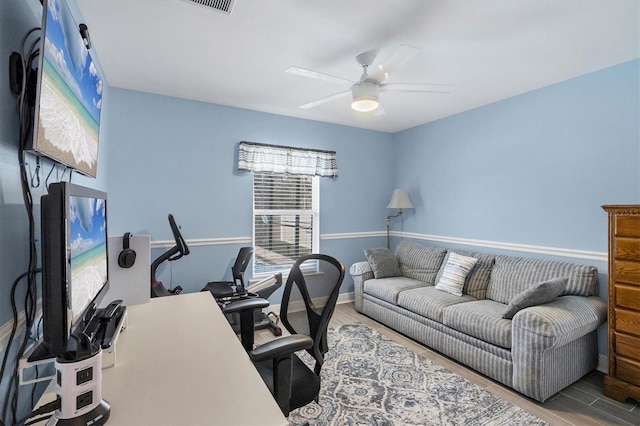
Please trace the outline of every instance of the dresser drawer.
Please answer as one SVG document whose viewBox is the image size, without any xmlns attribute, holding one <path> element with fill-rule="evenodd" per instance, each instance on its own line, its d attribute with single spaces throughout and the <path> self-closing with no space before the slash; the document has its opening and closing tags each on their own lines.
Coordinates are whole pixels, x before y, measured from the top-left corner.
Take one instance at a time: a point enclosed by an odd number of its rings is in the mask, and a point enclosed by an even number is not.
<svg viewBox="0 0 640 426">
<path fill-rule="evenodd" d="M 627 308 L 633 310 L 637 310 L 640 305 L 640 287 L 632 286 L 628 285 L 614 284 L 615 298 L 615 308 Z"/>
<path fill-rule="evenodd" d="M 615 329 L 616 331 L 630 334 L 636 336 L 640 335 L 640 312 L 629 311 L 615 308 Z"/>
<path fill-rule="evenodd" d="M 640 261 L 640 238 L 628 238 L 620 237 L 615 240 L 615 251 L 614 253 L 615 259 L 622 260 Z"/>
<path fill-rule="evenodd" d="M 640 386 L 640 362 L 635 361 L 627 358 L 615 356 L 615 376 L 619 379 L 637 386 Z"/>
<path fill-rule="evenodd" d="M 640 337 L 633 336 L 617 333 L 614 334 L 615 342 L 614 349 L 616 355 L 625 357 L 640 362 Z"/>
<path fill-rule="evenodd" d="M 615 220 L 615 228 L 614 235 L 617 237 L 640 237 L 640 215 L 618 215 Z"/>
<path fill-rule="evenodd" d="M 614 262 L 614 266 L 615 268 L 613 280 L 618 283 L 625 283 L 637 285 L 640 285 L 640 262 L 636 261 L 617 260 L 617 258 Z"/>
</svg>

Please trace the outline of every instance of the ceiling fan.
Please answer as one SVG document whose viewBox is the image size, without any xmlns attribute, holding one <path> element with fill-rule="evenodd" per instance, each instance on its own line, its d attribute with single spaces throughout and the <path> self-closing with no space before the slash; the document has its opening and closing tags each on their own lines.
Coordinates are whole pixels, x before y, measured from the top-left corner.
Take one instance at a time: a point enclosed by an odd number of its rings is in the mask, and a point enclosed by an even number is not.
<svg viewBox="0 0 640 426">
<path fill-rule="evenodd" d="M 359 81 L 353 81 L 319 72 L 296 67 L 287 67 L 286 72 L 293 74 L 348 86 L 349 89 L 314 101 L 300 106 L 300 108 L 307 109 L 341 98 L 352 95 L 352 108 L 357 111 L 366 112 L 377 110 L 376 113 L 384 113 L 379 100 L 379 93 L 388 91 L 401 92 L 442 93 L 449 93 L 454 89 L 452 85 L 426 84 L 383 83 L 393 71 L 399 68 L 419 53 L 420 49 L 401 44 L 387 60 L 381 63 L 369 74 L 369 68 L 375 59 L 375 52 L 365 52 L 358 55 L 356 59 L 363 69 L 363 73 Z"/>
</svg>

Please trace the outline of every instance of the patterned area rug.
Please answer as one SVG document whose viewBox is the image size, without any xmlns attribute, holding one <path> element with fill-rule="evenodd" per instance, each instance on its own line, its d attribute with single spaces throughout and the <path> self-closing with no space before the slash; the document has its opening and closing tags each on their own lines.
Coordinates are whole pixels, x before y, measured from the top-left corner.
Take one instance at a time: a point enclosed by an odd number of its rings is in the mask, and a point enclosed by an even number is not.
<svg viewBox="0 0 640 426">
<path fill-rule="evenodd" d="M 362 324 L 348 324 L 329 331 L 330 350 L 322 370 L 322 387 L 319 404 L 313 403 L 290 413 L 289 421 L 294 424 L 301 424 L 308 420 L 310 425 L 508 425 L 546 425 L 547 423 L 408 349 Z M 304 359 L 311 365 L 311 357 L 304 353 Z"/>
</svg>

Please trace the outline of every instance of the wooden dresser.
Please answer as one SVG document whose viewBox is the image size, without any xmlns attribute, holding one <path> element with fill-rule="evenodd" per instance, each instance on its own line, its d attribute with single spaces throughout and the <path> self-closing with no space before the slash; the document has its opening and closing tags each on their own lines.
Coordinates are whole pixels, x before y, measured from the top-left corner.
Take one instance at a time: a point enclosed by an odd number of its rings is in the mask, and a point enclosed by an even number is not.
<svg viewBox="0 0 640 426">
<path fill-rule="evenodd" d="M 608 213 L 608 231 L 609 235 L 608 258 L 608 373 L 604 382 L 604 395 L 623 402 L 630 397 L 640 402 L 640 205 L 606 205 L 602 208 Z"/>
</svg>

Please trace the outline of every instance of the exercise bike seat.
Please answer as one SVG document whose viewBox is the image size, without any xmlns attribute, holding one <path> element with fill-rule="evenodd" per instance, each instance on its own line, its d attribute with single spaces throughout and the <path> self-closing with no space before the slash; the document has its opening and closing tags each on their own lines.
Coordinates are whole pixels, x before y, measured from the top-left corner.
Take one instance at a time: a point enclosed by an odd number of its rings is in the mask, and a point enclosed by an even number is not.
<svg viewBox="0 0 640 426">
<path fill-rule="evenodd" d="M 220 282 L 210 282 L 206 284 L 202 291 L 210 291 L 216 299 L 221 298 L 232 297 L 238 294 L 234 289 L 231 282 L 222 281 Z"/>
<path fill-rule="evenodd" d="M 253 247 L 242 247 L 239 252 L 231 269 L 233 281 L 213 281 L 206 284 L 201 291 L 210 291 L 214 298 L 218 299 L 223 298 L 239 296 L 242 296 L 246 294 L 244 279 L 244 274 L 253 254 Z"/>
</svg>

